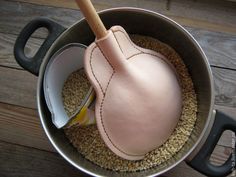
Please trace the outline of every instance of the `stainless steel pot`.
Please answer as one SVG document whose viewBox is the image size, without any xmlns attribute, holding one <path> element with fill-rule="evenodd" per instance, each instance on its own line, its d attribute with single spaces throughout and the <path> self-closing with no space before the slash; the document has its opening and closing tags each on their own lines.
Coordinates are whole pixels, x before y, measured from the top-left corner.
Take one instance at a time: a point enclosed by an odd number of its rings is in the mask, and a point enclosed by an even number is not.
<svg viewBox="0 0 236 177">
<path fill-rule="evenodd" d="M 120 25 L 125 28 L 128 33 L 133 34 L 137 34 L 149 36 L 156 38 L 174 48 L 182 58 L 188 68 L 194 83 L 194 86 L 197 93 L 198 104 L 197 123 L 189 139 L 181 150 L 174 156 L 163 164 L 147 170 L 139 172 L 128 173 L 116 172 L 104 169 L 94 164 L 82 157 L 70 143 L 65 136 L 63 131 L 56 128 L 53 124 L 50 117 L 51 116 L 46 104 L 43 91 L 43 79 L 46 66 L 50 58 L 58 49 L 67 44 L 77 42 L 87 45 L 94 41 L 94 36 L 84 19 L 76 23 L 69 28 L 65 30 L 65 28 L 53 21 L 43 18 L 36 19 L 32 21 L 23 29 L 15 43 L 14 53 L 17 61 L 21 66 L 35 75 L 39 75 L 38 79 L 37 96 L 37 105 L 42 125 L 49 139 L 58 152 L 70 163 L 81 171 L 94 176 L 128 176 L 132 177 L 143 176 L 157 176 L 171 169 L 184 160 L 193 168 L 208 176 L 224 176 L 230 173 L 234 167 L 233 158 L 236 154 L 231 154 L 226 162 L 220 166 L 215 166 L 210 163 L 209 158 L 220 137 L 224 130 L 229 130 L 236 131 L 236 121 L 224 114 L 218 111 L 213 109 L 214 103 L 214 92 L 212 75 L 210 67 L 204 52 L 196 41 L 185 29 L 175 22 L 164 16 L 157 13 L 141 9 L 133 8 L 117 8 L 103 11 L 99 13 L 103 22 L 108 29 L 114 25 Z M 36 54 L 33 58 L 27 58 L 24 54 L 24 48 L 27 41 L 35 30 L 41 27 L 46 27 L 49 31 L 49 35 Z"/>
</svg>

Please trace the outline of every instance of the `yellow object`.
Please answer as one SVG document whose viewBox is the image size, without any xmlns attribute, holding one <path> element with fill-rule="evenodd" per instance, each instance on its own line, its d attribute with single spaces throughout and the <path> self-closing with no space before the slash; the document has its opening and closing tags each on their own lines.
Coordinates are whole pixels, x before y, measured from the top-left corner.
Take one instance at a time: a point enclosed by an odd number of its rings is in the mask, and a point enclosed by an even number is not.
<svg viewBox="0 0 236 177">
<path fill-rule="evenodd" d="M 83 126 L 93 124 L 95 123 L 94 110 L 95 109 L 92 109 L 91 103 L 92 103 L 95 97 L 95 93 L 93 91 L 85 103 L 76 115 L 70 120 L 66 126 L 66 127 L 70 127 L 76 124 L 82 125 Z"/>
</svg>

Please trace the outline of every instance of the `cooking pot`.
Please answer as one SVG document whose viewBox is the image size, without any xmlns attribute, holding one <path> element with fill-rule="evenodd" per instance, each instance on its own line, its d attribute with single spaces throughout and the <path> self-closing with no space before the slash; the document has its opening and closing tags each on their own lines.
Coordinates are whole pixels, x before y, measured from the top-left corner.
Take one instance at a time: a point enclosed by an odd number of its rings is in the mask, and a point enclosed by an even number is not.
<svg viewBox="0 0 236 177">
<path fill-rule="evenodd" d="M 209 159 L 222 133 L 226 130 L 236 131 L 236 121 L 230 117 L 219 111 L 213 109 L 214 103 L 214 87 L 211 70 L 205 54 L 197 42 L 185 29 L 175 22 L 168 18 L 158 13 L 136 8 L 117 8 L 101 11 L 99 14 L 107 29 L 115 25 L 121 25 L 130 34 L 138 34 L 153 37 L 171 46 L 180 55 L 187 67 L 192 78 L 197 95 L 198 106 L 197 119 L 196 124 L 188 140 L 180 151 L 171 158 L 160 165 L 144 171 L 126 173 L 122 172 L 114 172 L 100 167 L 87 160 L 79 153 L 75 149 L 66 137 L 63 130 L 58 129 L 53 125 L 50 112 L 46 105 L 43 89 L 43 80 L 46 66 L 53 54 L 66 44 L 71 43 L 81 43 L 87 45 L 94 41 L 94 36 L 87 23 L 83 18 L 67 29 L 53 21 L 45 18 L 39 18 L 32 21 L 26 25 L 19 35 L 16 41 L 14 51 L 15 57 L 18 63 L 24 68 L 33 74 L 38 75 L 37 96 L 37 105 L 40 118 L 43 127 L 50 141 L 58 152 L 70 163 L 78 169 L 88 174 L 95 176 L 127 176 L 131 177 L 144 176 L 157 176 L 171 169 L 184 160 L 192 167 L 198 171 L 208 176 L 225 176 L 230 173 L 234 168 L 234 164 L 235 154 L 232 153 L 224 164 L 220 166 L 216 166 L 210 163 Z M 24 48 L 26 43 L 34 31 L 41 27 L 48 28 L 49 34 L 41 46 L 33 58 L 27 58 L 24 53 Z"/>
</svg>

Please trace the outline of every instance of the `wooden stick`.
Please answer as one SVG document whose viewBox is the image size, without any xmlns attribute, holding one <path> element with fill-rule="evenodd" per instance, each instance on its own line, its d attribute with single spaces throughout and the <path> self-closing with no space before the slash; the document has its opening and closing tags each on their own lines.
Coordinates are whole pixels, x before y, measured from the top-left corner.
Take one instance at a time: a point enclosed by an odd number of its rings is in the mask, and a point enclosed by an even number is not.
<svg viewBox="0 0 236 177">
<path fill-rule="evenodd" d="M 98 39 L 100 39 L 106 36 L 107 32 L 106 28 L 105 27 L 97 13 L 95 9 L 90 0 L 76 0 L 77 5 L 81 8 L 80 9 L 85 17 L 90 27 L 97 38 Z"/>
</svg>

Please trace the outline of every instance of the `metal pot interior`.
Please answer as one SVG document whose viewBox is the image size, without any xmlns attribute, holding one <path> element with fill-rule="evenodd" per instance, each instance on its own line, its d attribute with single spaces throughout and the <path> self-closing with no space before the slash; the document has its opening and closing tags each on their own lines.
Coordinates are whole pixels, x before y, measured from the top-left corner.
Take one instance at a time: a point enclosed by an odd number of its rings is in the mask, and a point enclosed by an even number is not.
<svg viewBox="0 0 236 177">
<path fill-rule="evenodd" d="M 213 103 L 213 91 L 211 71 L 210 70 L 204 54 L 194 39 L 181 27 L 174 22 L 158 14 L 152 12 L 139 9 L 121 8 L 123 9 L 113 9 L 107 10 L 101 13 L 101 18 L 108 30 L 112 25 L 122 25 L 128 33 L 144 35 L 156 38 L 174 48 L 182 58 L 187 66 L 194 83 L 194 86 L 197 94 L 198 106 L 197 123 L 189 139 L 182 149 L 174 156 L 169 160 L 158 166 L 144 171 L 132 173 L 122 173 L 122 176 L 141 176 L 158 175 L 172 168 L 187 157 L 195 147 L 204 134 L 206 127 L 211 116 Z M 50 113 L 45 102 L 43 90 L 43 76 L 46 65 L 50 56 L 63 46 L 69 43 L 78 42 L 87 45 L 94 41 L 94 36 L 84 19 L 71 27 L 60 36 L 52 46 L 45 57 L 41 67 L 38 85 L 38 105 L 40 117 L 45 131 L 53 145 L 64 158 L 77 168 L 86 172 L 91 175 L 114 176 L 120 176 L 120 173 L 104 169 L 94 164 L 82 157 L 70 143 L 68 139 L 65 136 L 63 131 L 56 128 L 51 121 Z"/>
</svg>

